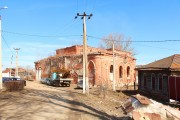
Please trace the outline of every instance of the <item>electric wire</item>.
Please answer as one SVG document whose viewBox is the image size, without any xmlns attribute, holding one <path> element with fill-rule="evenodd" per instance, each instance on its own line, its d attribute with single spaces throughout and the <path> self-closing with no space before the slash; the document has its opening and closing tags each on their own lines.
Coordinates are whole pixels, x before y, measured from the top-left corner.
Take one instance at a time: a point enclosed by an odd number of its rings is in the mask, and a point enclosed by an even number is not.
<svg viewBox="0 0 180 120">
<path fill-rule="evenodd" d="M 54 35 L 45 35 L 31 34 L 21 33 L 8 31 L 4 30 L 2 30 L 3 33 L 14 34 L 23 36 L 36 37 L 47 37 L 52 38 L 65 37 L 71 37 L 82 36 L 80 35 L 60 35 L 62 36 Z"/>
<path fill-rule="evenodd" d="M 87 0 L 85 0 L 85 11 L 87 11 Z"/>
<path fill-rule="evenodd" d="M 78 28 L 76 27 L 72 27 L 78 24 L 75 23 L 77 23 L 81 20 L 80 19 L 75 21 L 75 19 L 73 20 L 76 22 L 74 22 L 67 27 L 62 33 L 69 33 L 71 29 L 72 31 L 72 28 Z"/>
<path fill-rule="evenodd" d="M 63 32 L 68 30 L 66 29 L 68 29 L 76 23 L 78 21 L 75 21 L 74 19 L 72 20 L 62 27 L 61 30 L 60 30 L 56 33 L 62 33 L 60 34 L 65 33 Z"/>
<path fill-rule="evenodd" d="M 13 32 L 2 30 L 3 33 L 6 33 L 13 34 L 26 36 L 37 37 L 72 37 L 79 36 L 77 37 L 81 36 L 80 37 L 83 35 L 60 35 L 62 36 L 54 35 L 50 36 L 49 34 L 49 36 L 45 35 L 32 34 L 28 34 L 22 33 Z M 180 42 L 180 40 L 174 40 L 176 39 L 172 40 L 168 39 L 170 40 L 154 40 L 140 41 L 131 41 L 134 42 L 145 42 L 143 43 L 150 42 Z M 96 36 L 87 35 L 87 37 L 97 39 L 106 40 L 111 41 L 124 42 L 128 42 L 126 40 L 118 41 L 119 40 L 114 40 L 105 38 L 95 37 Z M 8 47 L 8 45 L 5 40 L 4 37 L 2 37 L 5 42 L 7 45 Z"/>
<path fill-rule="evenodd" d="M 77 12 L 78 14 L 79 6 L 79 4 L 78 6 L 79 2 L 78 0 L 77 1 Z"/>
<path fill-rule="evenodd" d="M 137 45 L 135 46 L 140 46 L 145 47 L 143 46 L 147 47 L 159 49 L 162 49 L 174 51 L 180 51 L 180 50 L 167 48 L 154 46 L 144 45 Z"/>
<path fill-rule="evenodd" d="M 14 54 L 10 47 L 9 46 L 3 35 L 2 34 L 2 38 L 5 43 L 7 47 L 11 52 L 13 54 Z"/>
<path fill-rule="evenodd" d="M 180 42 L 180 40 L 148 40 L 146 41 L 130 41 L 133 42 L 141 42 L 145 43 L 150 42 L 156 42 L 154 43 L 159 42 Z M 122 41 L 115 40 L 104 38 L 97 37 L 89 35 L 86 36 L 91 38 L 98 39 L 111 41 L 122 42 L 128 42 L 126 40 L 122 40 Z"/>
<path fill-rule="evenodd" d="M 80 37 L 83 35 L 60 35 L 62 36 L 54 35 L 45 35 L 31 34 L 21 33 L 8 31 L 2 30 L 3 33 L 6 33 L 20 35 L 24 36 L 37 37 L 77 37 L 75 36 Z M 175 40 L 169 40 L 171 39 L 167 40 L 150 40 L 144 41 L 146 40 L 142 41 L 130 41 L 133 42 L 142 42 L 143 43 L 152 42 L 156 43 L 157 42 L 180 42 L 180 40 L 176 39 L 178 40 L 173 39 Z M 122 40 L 122 41 L 115 40 L 104 38 L 97 37 L 95 36 L 87 35 L 87 37 L 97 39 L 112 41 L 123 42 L 128 42 L 126 40 Z M 5 41 L 4 37 L 3 38 Z"/>
<path fill-rule="evenodd" d="M 96 0 L 94 0 L 93 8 L 92 9 L 92 13 L 93 13 L 95 8 Z"/>
</svg>

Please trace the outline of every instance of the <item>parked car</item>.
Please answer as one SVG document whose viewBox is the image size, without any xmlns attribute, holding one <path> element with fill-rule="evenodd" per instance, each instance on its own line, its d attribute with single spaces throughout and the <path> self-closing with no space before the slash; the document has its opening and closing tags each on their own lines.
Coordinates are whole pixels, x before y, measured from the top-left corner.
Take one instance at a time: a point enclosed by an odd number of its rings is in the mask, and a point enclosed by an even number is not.
<svg viewBox="0 0 180 120">
<path fill-rule="evenodd" d="M 83 89 L 83 76 L 81 75 L 78 76 L 77 88 Z M 89 88 L 92 88 L 92 86 L 89 82 Z"/>
<path fill-rule="evenodd" d="M 50 77 L 49 80 L 48 78 L 46 84 L 52 86 L 53 85 L 53 81 Z"/>
<path fill-rule="evenodd" d="M 10 77 L 11 80 L 23 80 L 20 78 L 14 77 Z"/>
<path fill-rule="evenodd" d="M 43 84 L 47 84 L 47 81 L 51 79 L 49 78 L 43 78 L 39 81 Z"/>
<path fill-rule="evenodd" d="M 2 81 L 3 83 L 7 81 L 10 81 L 11 80 L 10 77 L 2 77 Z"/>
<path fill-rule="evenodd" d="M 23 81 L 24 82 L 24 86 L 26 86 L 26 81 L 20 78 L 14 77 L 2 77 L 2 79 L 3 83 L 7 81 L 14 81 L 18 80 L 19 81 Z"/>
</svg>

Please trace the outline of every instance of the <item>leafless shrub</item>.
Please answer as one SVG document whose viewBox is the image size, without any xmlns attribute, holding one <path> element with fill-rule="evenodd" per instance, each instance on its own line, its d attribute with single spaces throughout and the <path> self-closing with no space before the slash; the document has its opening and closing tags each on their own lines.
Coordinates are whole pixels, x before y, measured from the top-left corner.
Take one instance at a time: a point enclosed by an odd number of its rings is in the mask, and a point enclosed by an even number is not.
<svg viewBox="0 0 180 120">
<path fill-rule="evenodd" d="M 102 97 L 105 99 L 107 95 L 107 93 L 108 87 L 104 85 L 100 85 L 98 89 L 98 91 L 99 95 L 97 96 Z"/>
</svg>

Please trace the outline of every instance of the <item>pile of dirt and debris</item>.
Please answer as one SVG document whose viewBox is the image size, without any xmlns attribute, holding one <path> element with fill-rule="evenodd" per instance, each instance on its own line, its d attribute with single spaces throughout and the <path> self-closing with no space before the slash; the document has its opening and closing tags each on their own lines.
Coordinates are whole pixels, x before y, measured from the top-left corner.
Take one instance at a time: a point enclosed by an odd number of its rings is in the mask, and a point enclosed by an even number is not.
<svg viewBox="0 0 180 120">
<path fill-rule="evenodd" d="M 172 119 L 179 120 L 180 116 L 180 111 L 176 109 L 166 105 L 164 105 L 160 103 L 146 97 L 140 95 L 135 92 L 130 93 L 128 92 L 118 92 L 117 91 L 115 92 L 111 90 L 107 89 L 103 91 L 99 88 L 94 88 L 90 90 L 90 94 L 89 95 L 85 95 L 81 93 L 75 95 L 75 99 L 82 103 L 92 107 L 100 111 L 107 113 L 108 115 L 115 116 L 115 118 L 125 117 L 128 118 L 132 118 L 135 120 L 139 120 L 140 118 L 144 118 L 152 120 L 157 119 L 157 120 L 170 119 L 168 118 Z"/>
<path fill-rule="evenodd" d="M 179 120 L 180 118 L 180 111 L 171 107 L 164 105 L 151 99 L 149 99 L 145 97 L 138 94 L 136 95 L 134 95 L 122 105 L 122 109 L 124 110 L 126 114 L 128 114 L 135 120 L 145 119 L 152 120 L 162 120 L 166 119 Z"/>
<path fill-rule="evenodd" d="M 130 98 L 129 96 L 121 92 L 115 92 L 111 90 L 107 89 L 103 90 L 102 89 L 97 87 L 97 88 L 90 89 L 90 94 L 88 95 L 83 94 L 82 92 L 78 94 L 75 94 L 75 99 L 80 102 L 87 105 L 92 107 L 100 111 L 107 113 L 109 115 L 117 117 L 115 118 L 126 116 L 128 115 L 125 115 L 123 110 L 121 109 L 121 105 Z"/>
</svg>

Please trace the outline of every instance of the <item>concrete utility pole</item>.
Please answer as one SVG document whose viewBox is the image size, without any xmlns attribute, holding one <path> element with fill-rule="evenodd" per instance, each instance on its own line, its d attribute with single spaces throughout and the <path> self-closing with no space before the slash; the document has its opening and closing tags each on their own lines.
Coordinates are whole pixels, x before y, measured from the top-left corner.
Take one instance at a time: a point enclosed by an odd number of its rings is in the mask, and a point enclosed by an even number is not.
<svg viewBox="0 0 180 120">
<path fill-rule="evenodd" d="M 51 58 L 49 58 L 49 78 L 51 78 Z"/>
<path fill-rule="evenodd" d="M 78 16 L 82 16 L 81 20 L 82 18 L 83 20 L 83 92 L 85 95 L 86 91 L 88 95 L 89 93 L 89 87 L 88 72 L 88 67 L 87 63 L 88 65 L 87 51 L 87 47 L 86 32 L 86 16 L 87 16 L 89 20 L 92 16 L 92 14 L 88 15 L 84 12 L 84 14 L 80 15 L 78 12 L 76 17 L 75 15 L 75 20 Z"/>
<path fill-rule="evenodd" d="M 18 77 L 18 50 L 20 50 L 20 48 L 14 48 L 15 51 L 16 49 L 16 65 L 15 76 Z"/>
<path fill-rule="evenodd" d="M 11 61 L 10 70 L 9 77 L 11 77 L 12 66 L 13 56 L 12 54 Z"/>
<path fill-rule="evenodd" d="M 1 21 L 1 15 L 0 18 L 0 89 L 2 89 L 2 83 L 3 85 L 2 80 L 2 31 L 1 26 L 2 28 Z M 0 10 L 5 9 L 7 9 L 7 7 L 4 7 L 0 8 Z"/>
<path fill-rule="evenodd" d="M 2 35 L 1 30 L 2 32 L 1 27 L 1 15 L 0 17 L 0 89 L 2 89 Z"/>
<path fill-rule="evenodd" d="M 115 88 L 116 81 L 115 80 L 115 61 L 114 48 L 114 40 L 113 42 L 113 46 L 112 44 L 113 52 L 113 91 L 117 90 Z"/>
</svg>

